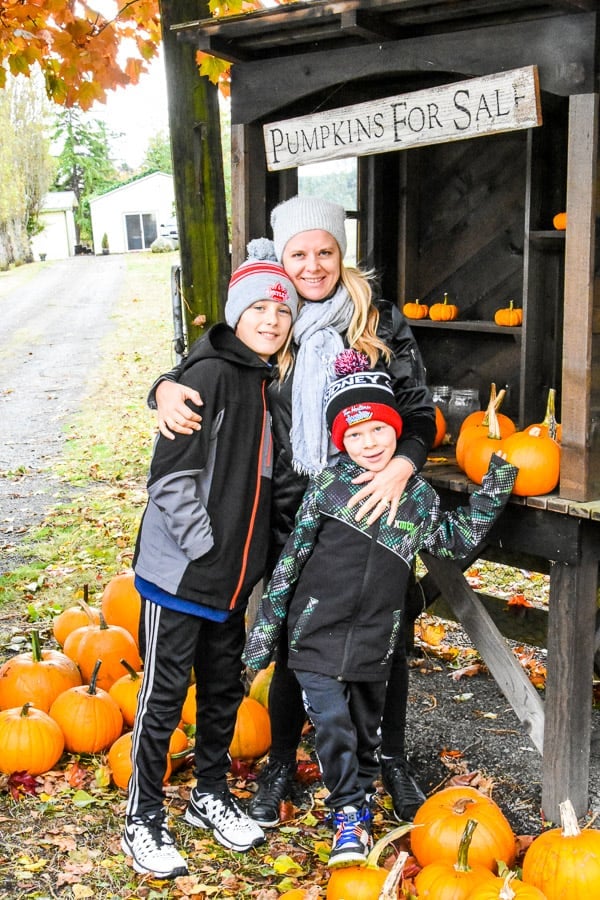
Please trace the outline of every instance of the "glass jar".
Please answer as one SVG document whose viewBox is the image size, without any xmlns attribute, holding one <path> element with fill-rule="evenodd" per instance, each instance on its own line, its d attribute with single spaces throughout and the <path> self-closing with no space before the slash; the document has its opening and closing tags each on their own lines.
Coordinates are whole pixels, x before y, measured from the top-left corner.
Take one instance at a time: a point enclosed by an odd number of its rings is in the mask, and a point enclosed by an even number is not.
<svg viewBox="0 0 600 900">
<path fill-rule="evenodd" d="M 450 399 L 452 392 L 452 387 L 448 385 L 436 385 L 434 386 L 430 386 L 429 388 L 434 404 L 439 407 L 445 418 L 447 418 Z"/>
<path fill-rule="evenodd" d="M 447 427 L 451 442 L 456 442 L 460 429 L 461 424 L 467 416 L 473 412 L 481 409 L 478 389 L 466 388 L 464 389 L 454 389 L 451 395 L 448 408 L 447 423 Z"/>
</svg>

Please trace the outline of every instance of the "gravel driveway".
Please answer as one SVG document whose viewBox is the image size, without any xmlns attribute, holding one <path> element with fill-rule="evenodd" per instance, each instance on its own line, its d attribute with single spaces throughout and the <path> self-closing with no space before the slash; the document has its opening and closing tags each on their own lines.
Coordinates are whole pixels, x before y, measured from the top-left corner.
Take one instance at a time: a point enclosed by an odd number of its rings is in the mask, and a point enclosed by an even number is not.
<svg viewBox="0 0 600 900">
<path fill-rule="evenodd" d="M 111 328 L 111 312 L 122 290 L 126 269 L 124 256 L 77 257 L 44 263 L 32 277 L 16 271 L 12 287 L 11 272 L 0 283 L 0 571 L 4 571 L 1 550 L 18 541 L 19 534 L 42 520 L 45 510 L 56 503 L 57 497 L 65 497 L 65 487 L 47 471 L 60 452 L 64 441 L 63 428 L 84 401 L 87 380 L 92 372 L 101 342 Z M 14 555 L 9 562 L 14 567 Z"/>
</svg>

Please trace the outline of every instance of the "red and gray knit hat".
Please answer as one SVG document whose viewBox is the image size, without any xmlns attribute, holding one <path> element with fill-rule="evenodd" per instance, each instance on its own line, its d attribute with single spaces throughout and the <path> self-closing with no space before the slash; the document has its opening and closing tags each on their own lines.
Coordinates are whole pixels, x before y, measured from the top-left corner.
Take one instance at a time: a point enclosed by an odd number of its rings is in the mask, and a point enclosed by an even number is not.
<svg viewBox="0 0 600 900">
<path fill-rule="evenodd" d="M 273 255 L 272 242 L 266 239 L 255 239 L 247 245 L 248 259 L 237 268 L 232 275 L 229 284 L 227 301 L 225 307 L 225 320 L 234 329 L 241 316 L 251 305 L 260 300 L 273 300 L 289 306 L 294 322 L 298 311 L 298 297 L 293 284 L 283 268 Z"/>
<path fill-rule="evenodd" d="M 398 439 L 402 431 L 402 419 L 397 409 L 389 375 L 383 372 L 369 370 L 369 361 L 365 354 L 352 350 L 344 350 L 335 358 L 334 369 L 337 378 L 330 385 L 325 395 L 326 419 L 333 443 L 338 450 L 344 451 L 343 437 L 348 429 L 367 421 L 374 420 L 381 421 L 393 427 Z"/>
</svg>

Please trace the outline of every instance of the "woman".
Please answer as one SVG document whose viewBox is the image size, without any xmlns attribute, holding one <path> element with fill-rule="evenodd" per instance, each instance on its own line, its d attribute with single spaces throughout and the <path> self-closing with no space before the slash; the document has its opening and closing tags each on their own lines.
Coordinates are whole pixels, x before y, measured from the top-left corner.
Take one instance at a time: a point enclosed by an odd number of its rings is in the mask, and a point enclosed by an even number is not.
<svg viewBox="0 0 600 900">
<path fill-rule="evenodd" d="M 293 329 L 295 360 L 290 372 L 270 383 L 269 398 L 276 449 L 273 488 L 271 567 L 274 565 L 293 525 L 309 477 L 331 461 L 324 409 L 324 394 L 333 376 L 331 362 L 345 345 L 366 353 L 373 368 L 389 372 L 404 428 L 394 457 L 381 473 L 365 472 L 359 479 L 365 485 L 350 502 L 357 508 L 356 519 L 368 516 L 371 522 L 384 515 L 392 522 L 408 478 L 423 466 L 435 434 L 435 410 L 426 386 L 419 350 L 402 314 L 390 301 L 374 300 L 368 275 L 342 263 L 346 249 L 345 212 L 341 205 L 311 197 L 296 196 L 276 206 L 271 215 L 275 252 L 303 302 Z M 305 717 L 299 685 L 286 663 L 286 648 L 281 646 L 268 699 L 273 735 L 269 761 L 261 773 L 258 790 L 249 806 L 249 815 L 265 827 L 279 823 L 279 804 L 288 795 L 296 769 L 296 753 Z M 382 723 L 382 780 L 392 799 L 396 817 L 409 820 L 425 797 L 410 772 L 404 753 L 404 732 L 408 683 L 405 643 L 400 641 L 394 658 Z M 201 406 L 201 397 L 165 379 L 156 388 L 160 430 L 166 437 L 199 429 L 201 417 L 187 406 L 186 400 Z"/>
</svg>

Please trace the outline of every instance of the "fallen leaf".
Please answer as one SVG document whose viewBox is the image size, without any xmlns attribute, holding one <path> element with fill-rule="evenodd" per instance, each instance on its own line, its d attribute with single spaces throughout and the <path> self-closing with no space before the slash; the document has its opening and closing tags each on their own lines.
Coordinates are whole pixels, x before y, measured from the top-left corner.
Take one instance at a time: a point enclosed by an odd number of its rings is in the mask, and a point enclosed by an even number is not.
<svg viewBox="0 0 600 900">
<path fill-rule="evenodd" d="M 453 681 L 457 681 L 464 677 L 472 677 L 481 673 L 487 669 L 482 663 L 473 663 L 456 670 L 449 675 Z"/>
</svg>

